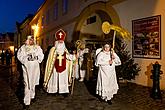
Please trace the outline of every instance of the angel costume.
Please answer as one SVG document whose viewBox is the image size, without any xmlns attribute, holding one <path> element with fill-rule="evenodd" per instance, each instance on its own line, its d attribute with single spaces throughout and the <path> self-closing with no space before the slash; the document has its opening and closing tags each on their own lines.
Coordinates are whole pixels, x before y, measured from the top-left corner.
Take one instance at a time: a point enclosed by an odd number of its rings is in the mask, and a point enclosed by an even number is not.
<svg viewBox="0 0 165 110">
<path fill-rule="evenodd" d="M 97 58 L 97 62 L 96 62 L 99 67 L 97 83 L 96 90 L 96 94 L 98 94 L 102 99 L 106 101 L 111 100 L 112 97 L 113 99 L 113 96 L 115 93 L 116 95 L 119 88 L 117 82 L 115 67 L 115 66 L 120 65 L 121 65 L 121 63 L 120 59 L 115 52 L 114 54 L 113 52 L 115 59 L 114 57 L 112 65 L 109 64 L 109 60 L 111 60 L 110 51 L 108 52 L 102 51 L 98 54 Z"/>
<path fill-rule="evenodd" d="M 31 36 L 29 36 L 26 42 L 26 44 L 22 45 L 19 49 L 17 53 L 17 57 L 18 59 L 22 64 L 23 73 L 25 88 L 25 92 L 24 101 L 25 105 L 30 105 L 31 99 L 34 99 L 35 97 L 35 86 L 38 85 L 39 85 L 40 73 L 40 68 L 39 63 L 41 63 L 44 57 L 43 51 L 42 51 L 41 47 L 35 44 L 31 45 L 30 45 L 27 43 L 30 38 L 31 40 Z"/>
</svg>

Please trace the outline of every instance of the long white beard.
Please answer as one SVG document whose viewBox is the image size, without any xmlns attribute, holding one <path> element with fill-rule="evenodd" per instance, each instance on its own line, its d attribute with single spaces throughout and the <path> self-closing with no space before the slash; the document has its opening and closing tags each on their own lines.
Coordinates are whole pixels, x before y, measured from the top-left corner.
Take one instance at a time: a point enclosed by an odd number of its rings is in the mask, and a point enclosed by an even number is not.
<svg viewBox="0 0 165 110">
<path fill-rule="evenodd" d="M 65 49 L 65 45 L 63 41 L 63 43 L 58 43 L 57 41 L 56 46 L 57 55 L 58 54 L 64 54 Z"/>
</svg>

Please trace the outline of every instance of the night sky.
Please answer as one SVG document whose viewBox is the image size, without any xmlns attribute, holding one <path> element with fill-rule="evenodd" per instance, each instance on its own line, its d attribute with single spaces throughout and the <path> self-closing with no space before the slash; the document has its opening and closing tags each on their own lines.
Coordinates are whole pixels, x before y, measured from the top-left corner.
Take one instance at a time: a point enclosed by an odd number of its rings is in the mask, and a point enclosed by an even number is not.
<svg viewBox="0 0 165 110">
<path fill-rule="evenodd" d="M 21 22 L 26 18 L 28 14 L 35 14 L 38 9 L 42 4 L 45 0 L 0 0 L 0 15 L 1 13 L 0 18 L 0 33 L 11 32 L 15 32 L 16 30 L 16 21 Z"/>
</svg>

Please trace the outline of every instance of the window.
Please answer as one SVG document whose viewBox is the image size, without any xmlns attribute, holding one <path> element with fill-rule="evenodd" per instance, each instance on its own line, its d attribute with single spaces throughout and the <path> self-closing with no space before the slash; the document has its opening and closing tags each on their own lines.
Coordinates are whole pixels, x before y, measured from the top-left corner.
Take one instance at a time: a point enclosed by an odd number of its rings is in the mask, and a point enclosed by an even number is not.
<svg viewBox="0 0 165 110">
<path fill-rule="evenodd" d="M 87 19 L 87 24 L 91 24 L 96 22 L 96 16 L 93 16 Z"/>
<path fill-rule="evenodd" d="M 62 5 L 63 10 L 62 8 L 63 14 L 67 13 L 68 7 L 68 0 L 63 0 Z"/>
<path fill-rule="evenodd" d="M 42 16 L 41 20 L 42 18 L 41 25 L 43 29 L 44 26 L 44 16 Z"/>
<path fill-rule="evenodd" d="M 58 3 L 55 3 L 54 8 L 53 14 L 54 16 L 55 21 L 58 17 Z"/>
<path fill-rule="evenodd" d="M 49 24 L 50 18 L 50 11 L 48 10 L 46 14 L 46 24 Z"/>
</svg>

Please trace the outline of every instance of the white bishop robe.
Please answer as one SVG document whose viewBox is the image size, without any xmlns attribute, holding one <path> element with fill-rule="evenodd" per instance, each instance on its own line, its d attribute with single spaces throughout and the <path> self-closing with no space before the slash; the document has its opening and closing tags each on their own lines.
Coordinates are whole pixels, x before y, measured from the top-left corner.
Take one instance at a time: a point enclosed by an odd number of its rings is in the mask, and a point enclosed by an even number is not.
<svg viewBox="0 0 165 110">
<path fill-rule="evenodd" d="M 64 45 L 63 48 L 56 49 L 58 48 L 56 47 L 52 47 L 50 50 L 47 61 L 45 70 L 44 81 L 44 86 L 47 92 L 50 93 L 69 93 L 69 89 L 68 85 L 69 86 L 68 80 L 69 76 L 68 78 L 70 68 L 69 67 L 69 60 L 73 60 L 72 59 L 70 56 L 70 55 Z M 60 51 L 58 50 L 62 51 L 62 53 L 66 52 L 66 69 L 63 71 L 59 73 L 60 72 L 57 72 L 55 67 L 54 64 L 58 53 L 57 50 Z"/>
<path fill-rule="evenodd" d="M 106 100 L 111 100 L 112 97 L 113 99 L 113 95 L 118 93 L 117 92 L 119 87 L 118 87 L 116 75 L 115 66 L 120 65 L 121 65 L 121 62 L 119 58 L 116 53 L 114 53 L 115 59 L 113 59 L 113 62 L 111 66 L 110 66 L 109 62 L 110 58 L 111 60 L 110 53 L 109 51 L 108 53 L 103 51 L 99 53 L 97 57 L 97 62 L 96 62 L 99 67 L 97 83 L 96 90 L 96 94 L 100 95 L 103 100 L 108 101 Z"/>
<path fill-rule="evenodd" d="M 42 50 L 39 45 L 35 45 L 29 46 L 31 45 L 24 45 L 26 44 L 22 45 L 19 49 L 17 53 L 17 57 L 18 59 L 22 64 L 23 74 L 25 87 L 25 91 L 24 102 L 26 105 L 30 105 L 30 101 L 35 97 L 35 86 L 38 85 L 39 85 L 40 73 L 40 68 L 39 63 L 41 63 L 44 57 L 44 55 Z"/>
</svg>

